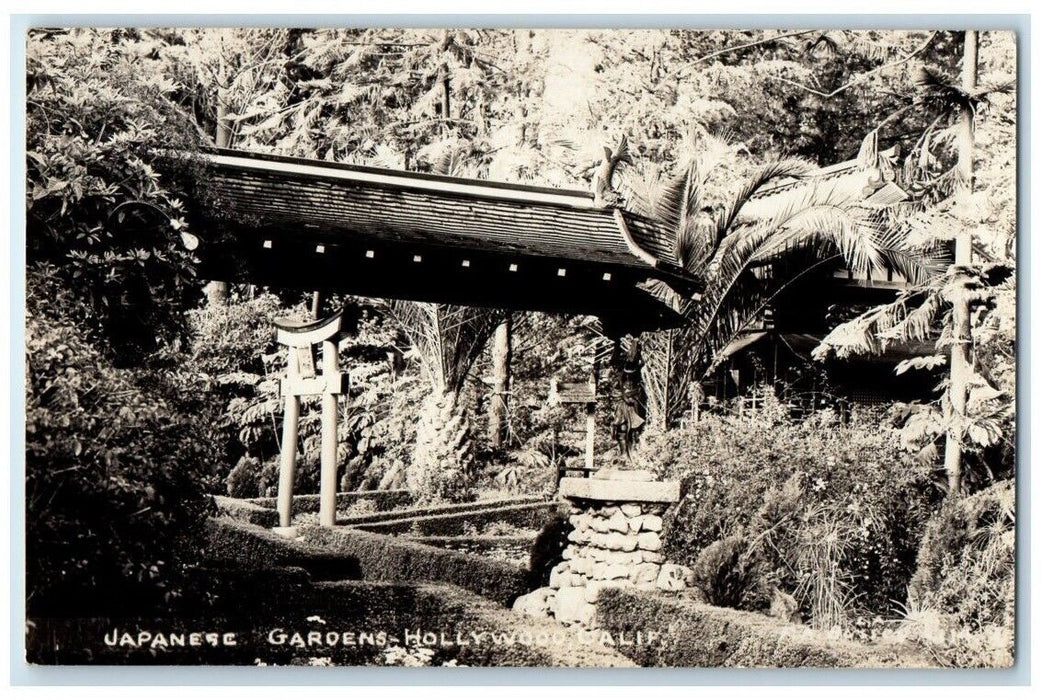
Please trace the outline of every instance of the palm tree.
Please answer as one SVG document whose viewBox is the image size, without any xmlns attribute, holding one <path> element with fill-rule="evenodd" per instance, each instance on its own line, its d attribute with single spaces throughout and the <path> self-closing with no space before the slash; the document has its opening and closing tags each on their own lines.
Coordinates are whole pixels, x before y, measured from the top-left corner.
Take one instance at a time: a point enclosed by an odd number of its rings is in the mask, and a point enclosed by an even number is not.
<svg viewBox="0 0 1041 700">
<path fill-rule="evenodd" d="M 418 417 L 417 438 L 411 461 L 405 471 L 406 486 L 424 500 L 457 500 L 465 497 L 475 466 L 471 419 L 459 397 L 469 371 L 509 312 L 492 309 L 396 300 L 387 302 L 387 308 L 412 345 L 413 353 L 431 390 L 423 403 Z"/>
<path fill-rule="evenodd" d="M 646 217 L 667 231 L 675 241 L 677 259 L 685 269 L 703 279 L 706 289 L 698 300 L 678 295 L 663 284 L 654 289 L 687 319 L 683 327 L 652 334 L 643 340 L 644 365 L 643 374 L 649 424 L 663 428 L 675 423 L 688 405 L 688 387 L 713 372 L 722 360 L 722 351 L 755 321 L 772 300 L 789 285 L 816 269 L 841 262 L 858 272 L 891 268 L 913 283 L 921 283 L 933 273 L 930 263 L 906 248 L 896 230 L 884 226 L 878 213 L 862 204 L 860 192 L 851 193 L 806 178 L 815 168 L 800 160 L 779 160 L 760 167 L 733 195 L 713 206 L 710 197 L 714 171 L 731 159 L 716 141 L 705 155 L 692 161 L 678 176 L 666 179 L 652 176 L 628 185 L 627 206 L 634 215 Z M 765 215 L 748 215 L 749 203 L 771 185 L 783 180 L 804 180 L 804 184 L 779 197 L 780 201 Z M 775 274 L 762 273 L 770 264 Z"/>
</svg>

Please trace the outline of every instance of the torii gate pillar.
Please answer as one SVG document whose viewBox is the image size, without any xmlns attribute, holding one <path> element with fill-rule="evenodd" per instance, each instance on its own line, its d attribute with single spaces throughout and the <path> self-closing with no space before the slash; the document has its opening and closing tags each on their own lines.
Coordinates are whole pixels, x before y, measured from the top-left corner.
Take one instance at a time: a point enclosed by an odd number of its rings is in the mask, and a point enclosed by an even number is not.
<svg viewBox="0 0 1041 700">
<path fill-rule="evenodd" d="M 293 491 L 296 467 L 300 396 L 322 395 L 321 458 L 319 523 L 323 526 L 335 526 L 337 482 L 338 410 L 338 396 L 347 390 L 347 374 L 340 371 L 338 344 L 344 335 L 342 311 L 329 318 L 311 322 L 300 322 L 284 319 L 275 319 L 277 341 L 288 348 L 287 376 L 280 389 L 285 401 L 278 495 L 279 528 L 289 528 L 291 524 Z M 318 345 L 322 346 L 322 374 L 316 373 L 316 358 Z"/>
</svg>

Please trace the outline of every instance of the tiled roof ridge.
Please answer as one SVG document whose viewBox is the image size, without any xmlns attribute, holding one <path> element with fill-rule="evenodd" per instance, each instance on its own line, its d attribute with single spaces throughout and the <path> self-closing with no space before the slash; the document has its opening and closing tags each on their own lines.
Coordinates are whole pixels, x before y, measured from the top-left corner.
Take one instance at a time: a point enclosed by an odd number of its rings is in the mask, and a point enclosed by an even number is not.
<svg viewBox="0 0 1041 700">
<path fill-rule="evenodd" d="M 593 205 L 594 196 L 590 191 L 483 179 L 451 176 L 400 169 L 385 168 L 232 149 L 206 149 L 202 156 L 215 162 L 272 171 L 283 170 L 288 172 L 320 174 L 339 179 L 349 179 L 395 186 L 506 199 L 535 204 L 556 204 L 587 209 L 610 209 Z"/>
<path fill-rule="evenodd" d="M 752 199 L 761 199 L 794 189 L 810 182 L 818 182 L 831 179 L 859 171 L 878 169 L 878 166 L 865 165 L 858 157 L 827 166 L 821 167 L 809 173 L 805 178 L 789 178 L 764 186 L 752 196 Z M 895 155 L 895 149 L 888 150 L 878 153 L 878 161 L 889 160 Z"/>
</svg>

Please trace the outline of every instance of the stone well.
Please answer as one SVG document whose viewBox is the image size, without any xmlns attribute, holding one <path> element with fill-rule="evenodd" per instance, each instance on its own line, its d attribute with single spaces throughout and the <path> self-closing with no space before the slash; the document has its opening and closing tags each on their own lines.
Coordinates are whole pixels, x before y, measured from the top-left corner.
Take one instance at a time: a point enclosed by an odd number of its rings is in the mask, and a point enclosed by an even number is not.
<svg viewBox="0 0 1041 700">
<path fill-rule="evenodd" d="M 595 628 L 595 599 L 600 590 L 607 587 L 627 587 L 642 590 L 678 591 L 687 587 L 688 568 L 667 562 L 662 552 L 662 517 L 668 507 L 679 500 L 679 483 L 654 481 L 651 472 L 601 469 L 590 478 L 563 478 L 560 484 L 560 495 L 569 502 L 571 531 L 568 536 L 569 544 L 563 552 L 563 560 L 552 569 L 548 586 L 521 597 L 514 603 L 514 609 L 535 616 L 552 616 L 562 622 Z"/>
</svg>

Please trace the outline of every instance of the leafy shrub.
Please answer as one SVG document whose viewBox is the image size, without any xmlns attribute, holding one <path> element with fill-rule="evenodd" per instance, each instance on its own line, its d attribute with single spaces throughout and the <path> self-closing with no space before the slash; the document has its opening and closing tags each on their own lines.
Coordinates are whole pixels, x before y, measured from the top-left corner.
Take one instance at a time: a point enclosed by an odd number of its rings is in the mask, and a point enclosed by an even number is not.
<svg viewBox="0 0 1041 700">
<path fill-rule="evenodd" d="M 918 558 L 918 567 L 910 583 L 909 596 L 912 605 L 919 608 L 933 609 L 950 616 L 960 625 L 975 633 L 993 625 L 1013 628 L 1015 609 L 1015 482 L 1006 480 L 976 494 L 945 505 L 928 524 Z"/>
<path fill-rule="evenodd" d="M 708 602 L 718 606 L 749 609 L 758 608 L 763 593 L 760 589 L 764 584 L 762 572 L 758 570 L 758 560 L 751 556 L 747 541 L 740 535 L 730 535 L 707 546 L 699 553 L 692 568 L 692 576 L 694 583 L 705 595 Z"/>
<path fill-rule="evenodd" d="M 195 167 L 191 160 L 159 163 L 158 149 L 194 151 L 198 132 L 185 113 L 177 109 L 169 95 L 176 86 L 164 78 L 161 64 L 150 56 L 138 54 L 132 35 L 88 30 L 31 32 L 27 48 L 27 258 L 30 264 L 52 263 L 73 294 L 84 302 L 80 324 L 103 337 L 114 361 L 128 365 L 155 351 L 185 338 L 183 311 L 195 304 L 200 295 L 195 259 L 184 243 L 189 231 L 178 183 L 182 173 Z"/>
<path fill-rule="evenodd" d="M 664 537 L 667 554 L 675 561 L 695 567 L 704 549 L 732 537 L 743 538 L 749 548 L 743 556 L 749 571 L 759 571 L 764 580 L 748 584 L 751 590 L 768 591 L 775 585 L 792 594 L 801 593 L 803 605 L 810 609 L 812 578 L 826 575 L 809 564 L 806 543 L 821 534 L 828 519 L 842 531 L 841 555 L 835 551 L 842 579 L 849 582 L 847 606 L 887 612 L 895 601 L 903 600 L 913 570 L 923 526 L 940 495 L 930 482 L 928 469 L 900 450 L 893 430 L 868 417 L 824 430 L 812 423 L 790 423 L 780 417 L 772 421 L 708 416 L 689 428 L 644 436 L 640 458 L 663 478 L 681 480 L 681 501 L 668 512 Z M 709 580 L 722 555 L 738 556 L 719 545 L 702 564 Z M 743 596 L 743 607 L 761 608 L 769 601 L 761 595 Z M 720 597 L 733 602 L 734 594 Z M 737 548 L 735 539 L 727 549 Z"/>
<path fill-rule="evenodd" d="M 234 498 L 247 498 L 256 496 L 260 493 L 266 493 L 271 486 L 264 477 L 265 467 L 259 460 L 248 455 L 243 455 L 231 470 L 226 479 L 227 494 Z"/>
<path fill-rule="evenodd" d="M 88 610 L 160 603 L 178 595 L 178 571 L 187 561 L 182 554 L 203 523 L 210 508 L 206 475 L 207 449 L 191 416 L 184 416 L 154 389 L 164 378 L 154 373 L 116 369 L 71 320 L 81 317 L 84 307 L 55 280 L 30 271 L 27 297 L 26 482 L 27 597 L 29 610 L 36 615 L 74 602 L 80 615 Z"/>
<path fill-rule="evenodd" d="M 563 560 L 563 552 L 568 544 L 567 536 L 572 529 L 566 517 L 559 511 L 550 516 L 536 537 L 531 548 L 528 567 L 531 572 L 533 582 L 536 587 L 548 585 L 551 571 L 556 564 Z"/>
<path fill-rule="evenodd" d="M 255 386 L 266 372 L 262 356 L 277 350 L 272 322 L 277 317 L 291 314 L 295 309 L 285 309 L 277 295 L 266 293 L 250 299 L 231 299 L 225 304 L 209 304 L 189 312 L 188 319 L 192 337 L 191 346 L 192 361 L 198 370 L 212 377 L 222 385 L 240 385 Z"/>
</svg>

